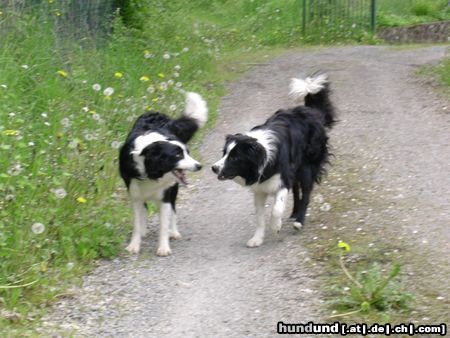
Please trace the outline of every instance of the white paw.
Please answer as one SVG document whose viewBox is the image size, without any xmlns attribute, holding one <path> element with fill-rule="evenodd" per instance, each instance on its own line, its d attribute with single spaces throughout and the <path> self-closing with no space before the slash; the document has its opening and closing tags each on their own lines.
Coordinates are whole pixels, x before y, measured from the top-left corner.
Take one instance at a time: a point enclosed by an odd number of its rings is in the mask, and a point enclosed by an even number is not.
<svg viewBox="0 0 450 338">
<path fill-rule="evenodd" d="M 158 256 L 163 257 L 171 255 L 171 251 L 170 247 L 159 247 L 156 253 Z"/>
<path fill-rule="evenodd" d="M 301 222 L 295 222 L 294 221 L 293 226 L 295 229 L 300 230 L 302 227 L 303 226 Z"/>
<path fill-rule="evenodd" d="M 181 234 L 177 231 L 171 231 L 170 234 L 170 239 L 178 240 L 182 238 Z"/>
<path fill-rule="evenodd" d="M 256 247 L 260 246 L 263 242 L 263 239 L 259 237 L 252 237 L 247 243 L 247 247 L 252 248 L 252 247 Z"/>
<path fill-rule="evenodd" d="M 282 220 L 279 218 L 272 218 L 271 221 L 271 228 L 274 233 L 279 233 L 280 229 L 281 231 L 282 224 Z"/>
<path fill-rule="evenodd" d="M 136 254 L 139 253 L 140 249 L 140 244 L 135 242 L 130 242 L 130 243 L 126 248 L 127 251 L 132 254 Z"/>
</svg>

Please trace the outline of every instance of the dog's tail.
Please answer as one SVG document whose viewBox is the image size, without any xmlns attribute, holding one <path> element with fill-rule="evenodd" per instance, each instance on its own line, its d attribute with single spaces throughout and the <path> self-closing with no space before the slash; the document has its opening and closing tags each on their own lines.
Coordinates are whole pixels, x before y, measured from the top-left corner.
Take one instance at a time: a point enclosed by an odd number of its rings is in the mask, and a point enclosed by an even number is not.
<svg viewBox="0 0 450 338">
<path fill-rule="evenodd" d="M 304 105 L 318 110 L 321 112 L 323 119 L 324 126 L 331 128 L 336 122 L 336 117 L 335 110 L 330 99 L 330 91 L 327 73 L 316 73 L 303 79 L 292 78 L 289 88 L 289 96 L 297 102 L 304 99 Z"/>
<path fill-rule="evenodd" d="M 208 117 L 208 108 L 206 103 L 200 95 L 191 91 L 186 94 L 186 98 L 185 109 L 183 115 L 179 118 L 175 120 L 172 120 L 169 126 L 170 129 L 182 142 L 187 143 L 192 137 L 198 129 L 204 126 L 207 121 Z"/>
</svg>

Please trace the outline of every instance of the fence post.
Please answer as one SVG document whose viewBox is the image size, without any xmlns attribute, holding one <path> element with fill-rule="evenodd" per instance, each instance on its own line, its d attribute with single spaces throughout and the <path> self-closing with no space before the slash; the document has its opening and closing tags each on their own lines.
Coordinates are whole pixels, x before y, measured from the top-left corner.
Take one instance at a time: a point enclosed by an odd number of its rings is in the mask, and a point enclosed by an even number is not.
<svg viewBox="0 0 450 338">
<path fill-rule="evenodd" d="M 307 6 L 306 1 L 308 0 L 302 0 L 303 5 L 302 14 L 302 31 L 303 35 L 306 35 L 306 14 Z"/>
<path fill-rule="evenodd" d="M 370 26 L 372 34 L 373 33 L 375 33 L 376 25 L 376 0 L 371 0 L 371 21 Z"/>
</svg>

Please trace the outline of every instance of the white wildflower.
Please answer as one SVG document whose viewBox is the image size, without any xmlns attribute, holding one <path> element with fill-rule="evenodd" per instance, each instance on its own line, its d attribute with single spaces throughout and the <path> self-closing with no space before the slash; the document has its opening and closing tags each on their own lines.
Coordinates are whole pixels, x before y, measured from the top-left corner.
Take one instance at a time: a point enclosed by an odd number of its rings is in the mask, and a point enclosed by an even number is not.
<svg viewBox="0 0 450 338">
<path fill-rule="evenodd" d="M 34 223 L 31 228 L 32 232 L 35 234 L 40 234 L 44 232 L 45 231 L 45 227 L 44 224 L 40 223 Z"/>
<path fill-rule="evenodd" d="M 181 82 L 177 82 L 175 86 L 178 88 L 182 87 L 182 83 Z"/>
<path fill-rule="evenodd" d="M 163 54 L 163 58 L 166 60 L 169 60 L 171 57 L 169 53 L 167 52 Z"/>
<path fill-rule="evenodd" d="M 41 112 L 41 116 L 44 118 L 47 118 L 48 117 L 47 113 L 43 112 L 42 114 Z"/>
<path fill-rule="evenodd" d="M 63 118 L 61 121 L 62 126 L 63 124 L 63 127 L 68 128 L 69 128 L 71 124 L 70 119 L 66 117 L 67 118 Z"/>
<path fill-rule="evenodd" d="M 25 64 L 21 65 L 21 68 L 26 69 L 26 70 L 29 69 L 29 66 Z"/>
<path fill-rule="evenodd" d="M 72 270 L 75 264 L 72 262 L 68 262 L 66 266 L 68 271 Z"/>
<path fill-rule="evenodd" d="M 86 106 L 82 108 L 82 110 L 85 114 L 86 113 L 89 111 L 89 107 Z"/>
<path fill-rule="evenodd" d="M 110 96 L 114 93 L 114 89 L 111 87 L 109 87 L 107 88 L 103 91 L 104 96 L 105 95 L 106 96 Z"/>
<path fill-rule="evenodd" d="M 172 105 L 171 104 L 169 108 L 171 111 L 175 111 L 177 108 L 177 106 L 173 104 Z"/>
<path fill-rule="evenodd" d="M 58 188 L 53 190 L 52 190 L 56 197 L 56 198 L 61 199 L 65 198 L 67 195 L 67 193 L 64 188 Z"/>
<path fill-rule="evenodd" d="M 7 85 L 3 84 L 1 84 L 0 87 L 4 89 L 7 89 L 9 87 Z"/>
<path fill-rule="evenodd" d="M 185 47 L 181 50 L 184 52 L 188 52 L 189 50 L 189 48 L 187 47 Z"/>
<path fill-rule="evenodd" d="M 92 88 L 94 91 L 100 91 L 101 89 L 101 85 L 97 83 L 93 85 Z"/>
<path fill-rule="evenodd" d="M 23 167 L 18 163 L 17 163 L 12 166 L 12 167 L 8 169 L 7 173 L 12 176 L 16 176 L 20 174 L 23 170 Z"/>
<path fill-rule="evenodd" d="M 27 145 L 31 146 L 35 146 L 35 143 L 31 141 L 27 143 L 29 144 Z"/>
<path fill-rule="evenodd" d="M 5 200 L 9 202 L 10 201 L 11 201 L 15 200 L 15 196 L 13 194 L 9 194 L 5 196 Z"/>
</svg>

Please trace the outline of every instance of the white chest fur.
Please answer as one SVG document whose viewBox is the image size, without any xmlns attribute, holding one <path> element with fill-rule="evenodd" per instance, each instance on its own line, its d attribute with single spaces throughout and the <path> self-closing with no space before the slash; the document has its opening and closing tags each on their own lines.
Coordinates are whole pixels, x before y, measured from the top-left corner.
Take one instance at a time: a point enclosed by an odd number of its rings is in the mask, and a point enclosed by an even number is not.
<svg viewBox="0 0 450 338">
<path fill-rule="evenodd" d="M 253 192 L 257 193 L 259 192 L 267 194 L 272 195 L 276 194 L 280 189 L 282 184 L 281 180 L 281 176 L 280 174 L 276 174 L 269 179 L 261 183 L 257 183 L 251 186 L 250 187 Z"/>
<path fill-rule="evenodd" d="M 132 199 L 143 201 L 153 200 L 154 201 L 161 201 L 163 197 L 164 191 L 171 186 L 176 183 L 176 180 L 172 173 L 168 173 L 164 175 L 164 176 L 157 180 L 151 180 L 147 179 L 143 180 L 132 179 L 130 184 L 129 191 Z"/>
</svg>

